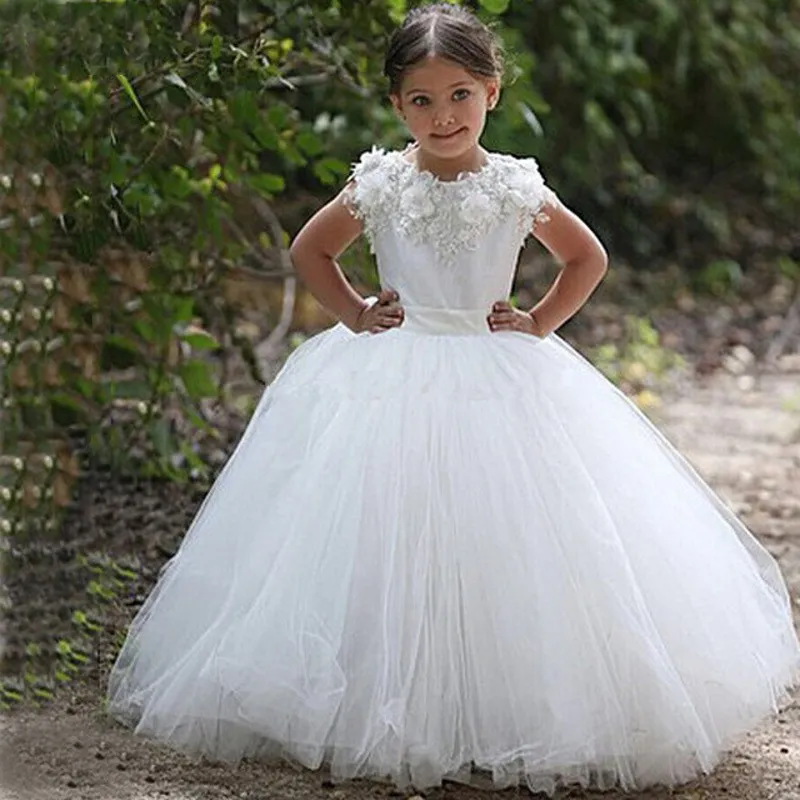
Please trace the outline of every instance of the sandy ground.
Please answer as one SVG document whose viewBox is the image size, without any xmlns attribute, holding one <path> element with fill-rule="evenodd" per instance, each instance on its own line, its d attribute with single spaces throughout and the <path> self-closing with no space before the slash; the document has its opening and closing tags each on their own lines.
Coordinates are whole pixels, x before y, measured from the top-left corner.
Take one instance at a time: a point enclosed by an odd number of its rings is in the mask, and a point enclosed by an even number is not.
<svg viewBox="0 0 800 800">
<path fill-rule="evenodd" d="M 2 720 L 1 800 L 158 800 L 209 800 L 213 798 L 362 800 L 372 798 L 412 796 L 375 783 L 352 783 L 333 787 L 320 774 L 260 764 L 245 764 L 235 770 L 222 766 L 195 763 L 158 745 L 132 736 L 129 731 L 103 716 L 100 706 L 106 671 L 100 667 L 61 694 L 48 709 L 14 711 Z M 800 412 L 792 407 L 800 400 L 800 363 L 778 372 L 745 377 L 719 373 L 702 383 L 686 382 L 658 413 L 657 422 L 713 486 L 727 500 L 779 560 L 795 601 L 796 621 L 800 622 Z M 655 789 L 633 796 L 613 791 L 597 794 L 565 789 L 557 797 L 584 797 L 704 800 L 800 800 L 800 691 L 780 715 L 751 733 L 711 775 L 673 791 Z M 448 784 L 425 797 L 454 800 L 487 797 L 484 792 Z M 524 790 L 510 790 L 488 796 L 529 797 Z"/>
</svg>

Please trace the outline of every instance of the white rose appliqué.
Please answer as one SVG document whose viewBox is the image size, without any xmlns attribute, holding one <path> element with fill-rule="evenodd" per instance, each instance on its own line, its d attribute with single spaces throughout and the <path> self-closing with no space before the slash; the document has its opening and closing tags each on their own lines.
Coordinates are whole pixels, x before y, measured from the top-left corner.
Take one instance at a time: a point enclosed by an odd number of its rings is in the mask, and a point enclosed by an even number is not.
<svg viewBox="0 0 800 800">
<path fill-rule="evenodd" d="M 431 215 L 435 212 L 435 207 L 425 186 L 420 184 L 416 184 L 408 187 L 403 192 L 401 198 L 401 211 L 412 219 L 421 219 Z"/>
<path fill-rule="evenodd" d="M 465 197 L 461 205 L 461 216 L 463 220 L 470 224 L 478 224 L 489 218 L 493 212 L 493 205 L 489 197 L 485 194 L 481 192 L 473 192 Z"/>
<path fill-rule="evenodd" d="M 374 145 L 372 149 L 361 154 L 356 169 L 360 172 L 371 172 L 381 166 L 385 158 L 385 152 L 380 148 Z"/>
<path fill-rule="evenodd" d="M 386 182 L 382 175 L 378 171 L 364 173 L 358 180 L 358 193 L 361 204 L 368 208 L 376 207 L 381 201 L 386 188 Z"/>
</svg>

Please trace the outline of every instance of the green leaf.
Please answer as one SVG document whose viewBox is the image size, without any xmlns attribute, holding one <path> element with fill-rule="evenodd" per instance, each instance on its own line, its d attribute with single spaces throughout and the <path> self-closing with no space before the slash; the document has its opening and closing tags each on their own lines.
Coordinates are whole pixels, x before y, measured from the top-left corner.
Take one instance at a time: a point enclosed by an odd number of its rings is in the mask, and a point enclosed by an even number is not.
<svg viewBox="0 0 800 800">
<path fill-rule="evenodd" d="M 205 397 L 211 397 L 215 396 L 217 392 L 217 388 L 208 364 L 198 360 L 190 360 L 183 363 L 179 369 L 179 374 L 188 394 L 194 399 Z"/>
<path fill-rule="evenodd" d="M 219 343 L 212 334 L 204 330 L 194 326 L 181 335 L 181 339 L 189 344 L 194 350 L 214 350 L 219 348 Z"/>
<path fill-rule="evenodd" d="M 271 150 L 277 150 L 280 145 L 280 139 L 275 129 L 269 124 L 262 122 L 255 122 L 252 127 L 251 132 L 261 147 Z"/>
<path fill-rule="evenodd" d="M 181 442 L 179 446 L 179 451 L 186 457 L 186 462 L 190 469 L 198 470 L 201 474 L 207 472 L 207 466 L 201 458 L 193 450 L 189 443 L 185 442 Z"/>
<path fill-rule="evenodd" d="M 227 99 L 227 104 L 228 110 L 234 122 L 238 125 L 244 125 L 246 126 L 254 124 L 258 118 L 258 110 L 252 93 L 240 90 L 232 94 Z"/>
<path fill-rule="evenodd" d="M 283 191 L 285 184 L 284 177 L 277 175 L 266 173 L 252 176 L 248 180 L 251 187 L 263 195 L 270 196 L 276 193 Z"/>
<path fill-rule="evenodd" d="M 96 631 L 100 630 L 100 626 L 90 620 L 84 611 L 78 610 L 77 609 L 73 611 L 72 618 L 73 623 L 84 628 L 88 631 Z"/>
<path fill-rule="evenodd" d="M 88 663 L 89 660 L 88 656 L 79 652 L 73 651 L 70 653 L 70 657 L 79 662 L 84 664 Z M 109 599 L 114 595 L 106 589 L 100 594 L 107 599 Z"/>
<path fill-rule="evenodd" d="M 186 416 L 195 426 L 197 428 L 211 435 L 215 438 L 219 439 L 220 437 L 216 429 L 195 411 L 190 407 L 183 409 Z"/>
<path fill-rule="evenodd" d="M 391 19 L 398 25 L 401 23 L 407 12 L 407 7 L 406 0 L 389 0 L 389 11 Z"/>
<path fill-rule="evenodd" d="M 315 175 L 323 184 L 330 185 L 336 183 L 341 177 L 346 176 L 349 172 L 349 167 L 345 162 L 331 157 L 327 157 L 315 162 L 313 170 Z"/>
<path fill-rule="evenodd" d="M 184 91 L 192 100 L 205 107 L 211 106 L 211 100 L 187 84 L 183 78 L 178 74 L 174 72 L 170 72 L 165 77 L 165 81 Z"/>
<path fill-rule="evenodd" d="M 187 322 L 194 316 L 194 299 L 191 297 L 176 297 L 170 298 L 170 310 L 173 316 L 174 322 Z"/>
<path fill-rule="evenodd" d="M 132 580 L 137 577 L 137 573 L 132 570 L 123 567 L 118 564 L 114 563 L 113 568 L 114 572 L 120 577 L 127 580 Z"/>
<path fill-rule="evenodd" d="M 480 0 L 480 4 L 483 9 L 492 14 L 497 14 L 497 15 L 505 13 L 510 4 L 510 0 Z"/>
<path fill-rule="evenodd" d="M 324 147 L 319 137 L 314 133 L 310 131 L 301 131 L 295 139 L 297 145 L 305 154 L 313 157 L 323 151 Z"/>
<path fill-rule="evenodd" d="M 149 122 L 149 118 L 143 108 L 130 82 L 125 75 L 121 73 L 117 73 L 117 78 L 128 96 L 144 119 Z"/>
<path fill-rule="evenodd" d="M 166 458 L 173 454 L 174 448 L 174 444 L 169 423 L 166 419 L 155 419 L 150 426 L 150 431 L 151 439 L 156 450 L 162 457 Z"/>
<path fill-rule="evenodd" d="M 148 400 L 152 393 L 152 388 L 147 381 L 137 378 L 130 379 L 132 380 L 118 381 L 113 383 L 110 388 L 110 396 L 115 399 L 129 399 Z"/>
<path fill-rule="evenodd" d="M 266 117 L 270 124 L 277 129 L 283 129 L 289 126 L 290 118 L 290 112 L 287 106 L 281 103 L 270 106 L 266 113 Z"/>
</svg>

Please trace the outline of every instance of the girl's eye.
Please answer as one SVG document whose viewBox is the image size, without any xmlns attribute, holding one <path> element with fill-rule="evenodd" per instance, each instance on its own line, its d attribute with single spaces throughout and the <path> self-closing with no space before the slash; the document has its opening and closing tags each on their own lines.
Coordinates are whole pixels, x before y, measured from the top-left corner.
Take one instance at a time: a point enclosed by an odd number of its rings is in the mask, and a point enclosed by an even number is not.
<svg viewBox="0 0 800 800">
<path fill-rule="evenodd" d="M 470 96 L 471 92 L 469 89 L 463 88 L 459 88 L 453 94 L 453 98 L 458 101 L 463 100 Z M 411 99 L 412 104 L 420 107 L 428 105 L 430 102 L 429 98 L 425 96 L 420 95 Z"/>
</svg>

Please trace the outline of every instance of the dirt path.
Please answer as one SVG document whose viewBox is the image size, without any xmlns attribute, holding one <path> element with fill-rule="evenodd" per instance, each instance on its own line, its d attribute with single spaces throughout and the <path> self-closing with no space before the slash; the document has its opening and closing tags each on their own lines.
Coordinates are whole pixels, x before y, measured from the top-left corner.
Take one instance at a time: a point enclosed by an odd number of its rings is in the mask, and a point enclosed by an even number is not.
<svg viewBox="0 0 800 800">
<path fill-rule="evenodd" d="M 359 800 L 403 796 L 390 788 L 370 783 L 328 786 L 321 775 L 253 764 L 243 765 L 237 770 L 207 764 L 197 765 L 157 745 L 132 737 L 127 730 L 105 718 L 100 709 L 104 675 L 99 673 L 66 691 L 48 710 L 15 712 L 0 723 L 3 742 L 1 800 L 161 800 L 209 800 L 218 798 Z M 704 384 L 690 383 L 662 410 L 658 423 L 713 486 L 729 502 L 779 560 L 795 600 L 796 621 L 800 624 L 800 412 L 789 409 L 800 400 L 800 364 L 754 379 L 718 374 Z M 675 791 L 652 791 L 636 796 L 646 800 L 664 800 L 669 797 L 690 800 L 800 800 L 800 692 L 780 717 L 755 731 L 708 777 Z M 448 785 L 426 796 L 451 800 L 486 797 L 484 793 Z M 608 800 L 633 796 L 611 792 L 601 795 Z M 525 792 L 511 791 L 494 796 L 506 797 L 527 796 Z M 561 793 L 559 797 L 591 796 L 575 791 Z"/>
</svg>

